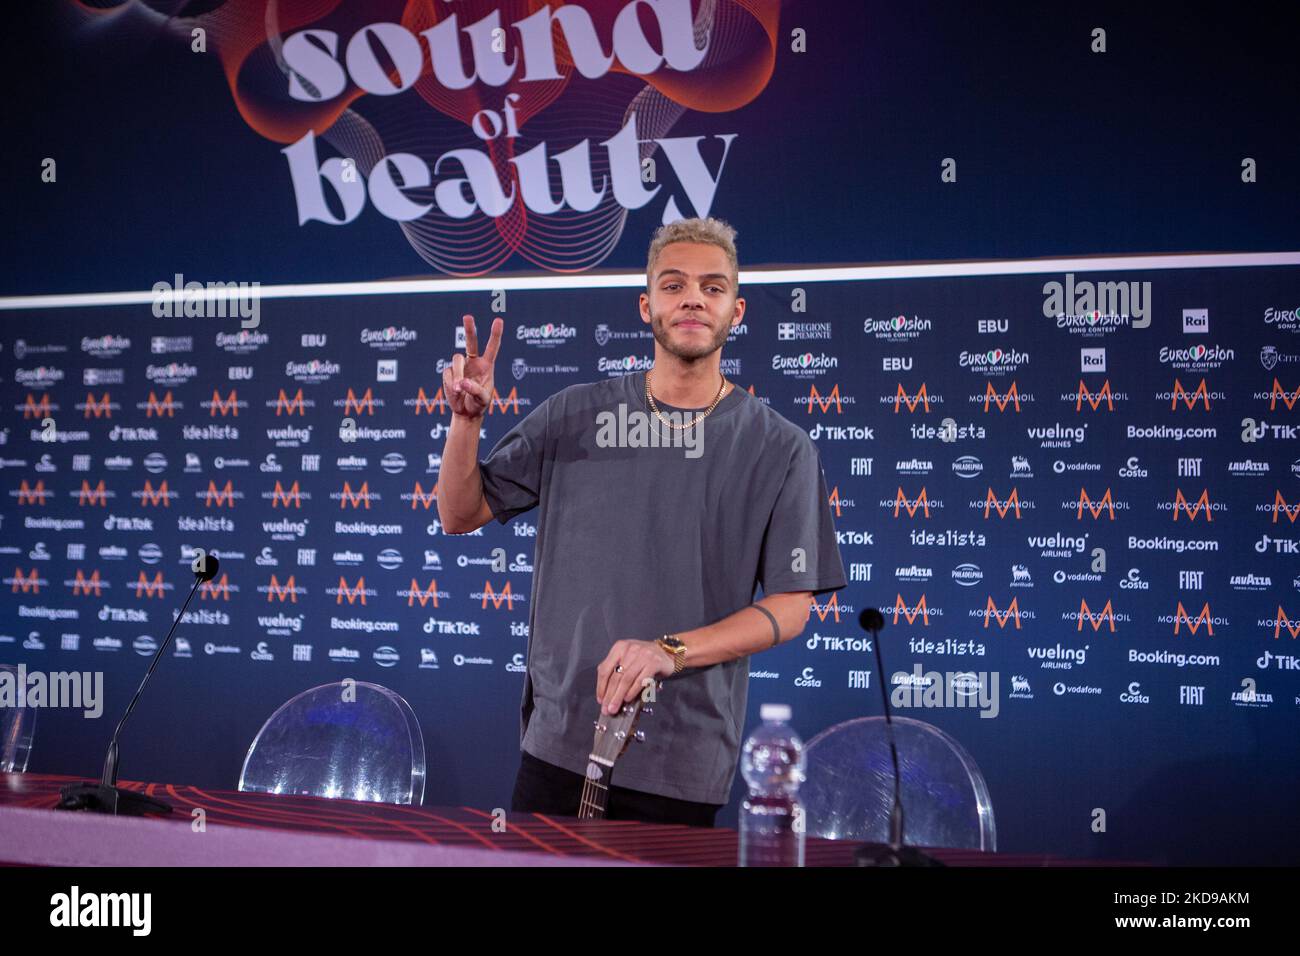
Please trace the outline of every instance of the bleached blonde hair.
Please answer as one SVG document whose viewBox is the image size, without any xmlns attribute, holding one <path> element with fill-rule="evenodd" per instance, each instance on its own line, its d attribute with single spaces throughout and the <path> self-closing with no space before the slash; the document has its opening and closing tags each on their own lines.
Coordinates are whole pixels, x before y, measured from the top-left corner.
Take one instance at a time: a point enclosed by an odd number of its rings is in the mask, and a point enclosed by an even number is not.
<svg viewBox="0 0 1300 956">
<path fill-rule="evenodd" d="M 735 242 L 737 231 L 725 221 L 711 217 L 703 218 L 698 217 L 677 220 L 659 227 L 654 234 L 649 247 L 647 265 L 647 290 L 650 290 L 655 262 L 664 247 L 674 242 L 693 242 L 713 244 L 723 250 L 731 267 L 733 285 L 738 292 L 738 260 Z"/>
</svg>

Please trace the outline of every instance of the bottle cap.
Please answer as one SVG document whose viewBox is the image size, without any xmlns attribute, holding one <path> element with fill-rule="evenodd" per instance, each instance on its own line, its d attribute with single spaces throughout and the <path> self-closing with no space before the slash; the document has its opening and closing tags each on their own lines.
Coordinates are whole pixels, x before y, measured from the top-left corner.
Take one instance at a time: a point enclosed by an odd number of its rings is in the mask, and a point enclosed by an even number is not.
<svg viewBox="0 0 1300 956">
<path fill-rule="evenodd" d="M 774 721 L 787 722 L 791 719 L 792 713 L 791 707 L 786 704 L 767 703 L 760 706 L 760 718 L 764 721 Z"/>
</svg>

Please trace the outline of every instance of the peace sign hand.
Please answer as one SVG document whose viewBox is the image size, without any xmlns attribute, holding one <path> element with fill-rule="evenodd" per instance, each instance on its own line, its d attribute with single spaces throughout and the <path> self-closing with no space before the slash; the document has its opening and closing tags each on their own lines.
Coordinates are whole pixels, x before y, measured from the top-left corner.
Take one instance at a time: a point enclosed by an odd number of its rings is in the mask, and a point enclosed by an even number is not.
<svg viewBox="0 0 1300 956">
<path fill-rule="evenodd" d="M 467 353 L 455 353 L 451 364 L 444 369 L 444 394 L 451 405 L 453 415 L 474 420 L 482 417 L 491 401 L 494 382 L 494 362 L 497 355 L 505 322 L 499 317 L 494 318 L 487 346 L 483 353 L 479 354 L 475 323 L 472 315 L 464 314 L 463 321 L 466 335 Z"/>
</svg>

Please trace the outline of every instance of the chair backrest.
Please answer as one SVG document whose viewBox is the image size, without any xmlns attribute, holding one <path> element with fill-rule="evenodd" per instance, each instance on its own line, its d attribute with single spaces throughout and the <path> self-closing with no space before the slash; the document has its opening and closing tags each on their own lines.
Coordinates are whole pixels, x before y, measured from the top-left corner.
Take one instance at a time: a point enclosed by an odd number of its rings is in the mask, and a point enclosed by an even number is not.
<svg viewBox="0 0 1300 956">
<path fill-rule="evenodd" d="M 317 686 L 297 695 L 277 709 L 259 730 L 245 758 L 238 786 L 239 791 L 307 795 L 399 804 L 422 804 L 425 780 L 425 751 L 420 727 L 409 704 L 394 691 L 373 683 L 351 680 Z"/>
<path fill-rule="evenodd" d="M 22 773 L 26 771 L 32 747 L 36 718 L 36 709 L 30 705 L 16 706 L 19 675 L 17 667 L 7 664 L 0 664 L 0 671 L 7 672 L 0 680 L 11 684 L 14 694 L 14 706 L 0 707 L 0 772 Z"/>
<path fill-rule="evenodd" d="M 972 848 L 993 852 L 997 847 L 993 809 L 985 780 L 974 760 L 954 738 L 933 725 L 911 718 L 893 717 L 893 726 L 901 779 L 901 798 L 905 816 L 904 843 L 910 846 Z M 807 832 L 817 837 L 887 843 L 894 785 L 893 768 L 883 716 L 848 720 L 819 733 L 806 746 L 806 781 L 799 791 L 807 819 Z"/>
</svg>

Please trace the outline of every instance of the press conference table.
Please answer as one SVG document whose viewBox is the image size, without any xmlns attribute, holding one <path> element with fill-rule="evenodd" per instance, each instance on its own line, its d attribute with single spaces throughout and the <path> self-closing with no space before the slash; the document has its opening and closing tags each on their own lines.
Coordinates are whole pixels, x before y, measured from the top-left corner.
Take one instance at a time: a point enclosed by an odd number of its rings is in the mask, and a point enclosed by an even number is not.
<svg viewBox="0 0 1300 956">
<path fill-rule="evenodd" d="M 302 796 L 243 793 L 172 784 L 126 782 L 120 785 L 171 804 L 174 813 L 161 817 L 131 818 L 55 810 L 61 786 L 83 778 L 53 775 L 0 773 L 0 863 L 45 866 L 282 866 L 449 865 L 454 866 L 737 865 L 737 831 L 619 821 L 589 821 L 539 814 L 506 813 L 504 830 L 489 811 L 470 807 L 404 806 Z M 1037 855 L 989 854 L 971 850 L 935 849 L 930 853 L 949 866 L 1039 866 L 1074 862 Z M 856 843 L 807 837 L 805 855 L 806 866 L 852 866 Z"/>
</svg>

